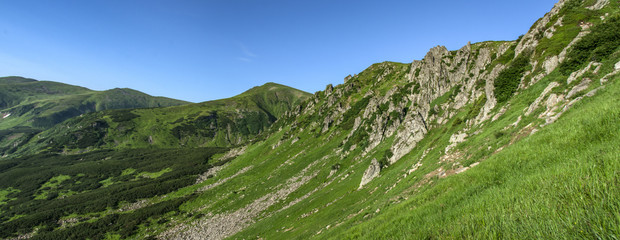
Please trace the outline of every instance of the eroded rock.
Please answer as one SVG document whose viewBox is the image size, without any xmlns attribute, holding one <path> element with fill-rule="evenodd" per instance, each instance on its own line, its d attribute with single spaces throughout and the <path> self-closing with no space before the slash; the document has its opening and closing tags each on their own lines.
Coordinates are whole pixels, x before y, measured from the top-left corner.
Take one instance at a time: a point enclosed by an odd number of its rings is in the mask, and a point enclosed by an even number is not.
<svg viewBox="0 0 620 240">
<path fill-rule="evenodd" d="M 584 78 L 580 83 L 572 88 L 567 95 L 566 98 L 569 99 L 576 95 L 578 93 L 582 91 L 586 90 L 591 82 L 591 80 L 587 78 Z"/>
<path fill-rule="evenodd" d="M 380 166 L 379 162 L 375 159 L 374 158 L 371 162 L 371 163 L 365 172 L 361 180 L 360 185 L 358 189 L 362 189 L 361 188 L 368 183 L 373 179 L 379 176 L 380 170 Z"/>
<path fill-rule="evenodd" d="M 605 7 L 609 2 L 609 0 L 599 0 L 592 6 L 586 7 L 587 9 L 592 10 L 599 10 Z"/>
<path fill-rule="evenodd" d="M 540 104 L 546 96 L 546 95 L 550 93 L 552 89 L 560 85 L 556 82 L 552 82 L 546 87 L 540 95 L 527 109 L 525 113 L 526 116 L 530 115 L 530 114 L 538 108 Z"/>
</svg>

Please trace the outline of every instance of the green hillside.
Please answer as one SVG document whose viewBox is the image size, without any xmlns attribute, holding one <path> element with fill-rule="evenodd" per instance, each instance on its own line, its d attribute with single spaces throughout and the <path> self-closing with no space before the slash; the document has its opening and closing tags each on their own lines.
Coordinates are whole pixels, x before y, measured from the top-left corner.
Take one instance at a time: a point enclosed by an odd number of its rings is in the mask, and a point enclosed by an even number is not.
<svg viewBox="0 0 620 240">
<path fill-rule="evenodd" d="M 14 107 L 26 102 L 34 102 L 38 100 L 53 99 L 62 96 L 87 93 L 92 91 L 85 88 L 61 83 L 46 81 L 39 81 L 32 79 L 20 77 L 0 77 L 0 110 L 5 110 Z"/>
<path fill-rule="evenodd" d="M 0 82 L 0 155 L 6 155 L 14 151 L 38 133 L 68 119 L 82 114 L 110 109 L 144 108 L 161 107 L 187 104 L 187 102 L 163 97 L 153 97 L 138 91 L 130 89 L 115 89 L 104 91 L 93 91 L 86 88 L 50 81 L 40 81 L 19 77 L 1 77 Z"/>
<path fill-rule="evenodd" d="M 407 63 L 384 62 L 371 65 L 367 69 L 308 97 L 302 92 L 276 84 L 266 84 L 229 99 L 164 108 L 108 110 L 73 118 L 37 135 L 17 152 L 21 157 L 0 160 L 0 238 L 65 239 L 620 239 L 620 68 L 620 2 L 603 0 L 562 0 L 516 41 L 490 41 L 470 44 L 451 51 L 441 46 L 433 47 L 423 59 Z"/>
<path fill-rule="evenodd" d="M 27 126 L 38 129 L 46 129 L 69 118 L 85 113 L 109 109 L 140 108 L 161 107 L 185 104 L 188 102 L 161 97 L 155 97 L 130 89 L 115 89 L 104 91 L 93 91 L 85 88 L 56 82 L 42 81 L 18 77 L 5 77 L 0 79 L 0 111 L 2 115 L 0 122 L 0 131 L 18 126 L 23 127 Z"/>
<path fill-rule="evenodd" d="M 18 150 L 16 154 L 35 153 L 40 151 L 55 152 L 80 152 L 98 149 L 157 148 L 192 147 L 226 147 L 244 144 L 266 129 L 284 113 L 308 98 L 310 94 L 285 86 L 273 83 L 268 83 L 258 87 L 253 88 L 237 96 L 231 98 L 194 104 L 163 108 L 132 109 L 101 111 L 73 118 L 39 134 Z"/>
</svg>

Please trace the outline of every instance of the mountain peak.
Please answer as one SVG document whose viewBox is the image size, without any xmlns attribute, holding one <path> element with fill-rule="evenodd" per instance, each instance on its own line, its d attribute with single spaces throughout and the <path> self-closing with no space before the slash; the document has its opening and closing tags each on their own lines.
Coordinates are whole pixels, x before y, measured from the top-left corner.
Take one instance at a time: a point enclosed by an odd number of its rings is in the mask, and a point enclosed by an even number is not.
<svg viewBox="0 0 620 240">
<path fill-rule="evenodd" d="M 250 89 L 236 96 L 236 97 L 240 97 L 254 95 L 260 95 L 277 92 L 282 93 L 289 94 L 293 94 L 304 99 L 310 96 L 311 94 L 288 86 L 272 82 L 268 82 L 262 85 L 253 87 Z"/>
</svg>

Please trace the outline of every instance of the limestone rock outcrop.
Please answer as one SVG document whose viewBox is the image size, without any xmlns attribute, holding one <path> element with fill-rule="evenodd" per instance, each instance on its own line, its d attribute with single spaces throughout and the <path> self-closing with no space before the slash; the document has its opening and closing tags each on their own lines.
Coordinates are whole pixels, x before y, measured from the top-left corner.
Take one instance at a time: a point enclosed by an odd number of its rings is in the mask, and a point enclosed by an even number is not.
<svg viewBox="0 0 620 240">
<path fill-rule="evenodd" d="M 373 179 L 379 176 L 380 170 L 380 166 L 379 162 L 375 159 L 373 159 L 370 164 L 366 171 L 365 171 L 361 181 L 360 184 L 359 188 L 361 188 L 365 185 L 367 184 Z"/>
</svg>

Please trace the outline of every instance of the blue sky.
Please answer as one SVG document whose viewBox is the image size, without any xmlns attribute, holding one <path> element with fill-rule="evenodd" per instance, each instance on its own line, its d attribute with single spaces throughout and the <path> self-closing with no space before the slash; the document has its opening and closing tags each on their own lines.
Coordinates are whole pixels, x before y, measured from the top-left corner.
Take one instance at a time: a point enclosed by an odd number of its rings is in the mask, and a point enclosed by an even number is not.
<svg viewBox="0 0 620 240">
<path fill-rule="evenodd" d="M 119 87 L 129 87 L 152 95 L 169 97 L 195 102 L 231 97 L 252 87 L 268 82 L 276 82 L 310 92 L 324 89 L 325 85 L 342 83 L 345 76 L 360 72 L 373 63 L 387 61 L 408 62 L 422 58 L 431 47 L 442 44 L 452 50 L 460 48 L 469 41 L 512 40 L 525 33 L 535 21 L 551 9 L 557 0 L 499 1 L 495 0 L 397 1 L 393 0 L 371 1 L 215 0 L 187 1 L 65 0 L 47 1 L 15 0 L 0 0 L 0 76 L 16 75 L 38 79 L 56 81 L 101 90 Z"/>
</svg>

